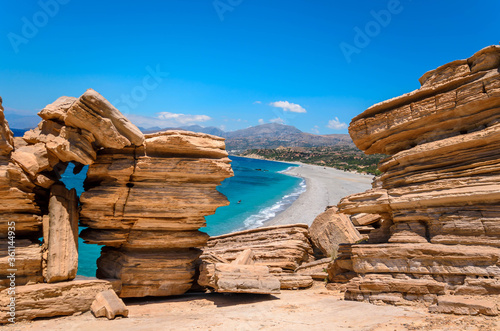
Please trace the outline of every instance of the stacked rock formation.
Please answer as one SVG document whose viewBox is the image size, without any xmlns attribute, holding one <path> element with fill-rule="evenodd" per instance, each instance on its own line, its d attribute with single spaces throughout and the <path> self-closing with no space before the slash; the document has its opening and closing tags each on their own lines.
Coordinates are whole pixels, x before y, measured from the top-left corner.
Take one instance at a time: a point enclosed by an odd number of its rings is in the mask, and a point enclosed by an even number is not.
<svg viewBox="0 0 500 331">
<path fill-rule="evenodd" d="M 367 154 L 378 153 L 390 155 L 378 165 L 383 174 L 375 180 L 370 191 L 345 197 L 339 204 L 339 211 L 350 214 L 364 213 L 381 215 L 383 221 L 382 228 L 386 229 L 386 236 L 379 236 L 377 244 L 361 244 L 350 247 L 351 269 L 359 275 L 348 282 L 346 295 L 347 299 L 394 302 L 420 301 L 429 304 L 438 304 L 440 295 L 500 295 L 500 287 L 500 133 L 500 46 L 490 46 L 478 52 L 468 59 L 451 62 L 427 73 L 420 78 L 421 88 L 405 95 L 374 105 L 352 120 L 349 131 L 354 143 Z"/>
<path fill-rule="evenodd" d="M 89 168 L 84 186 L 85 190 L 81 197 L 81 223 L 89 228 L 80 235 L 86 242 L 105 245 L 99 258 L 97 274 L 99 278 L 116 278 L 122 281 L 121 297 L 163 296 L 183 294 L 190 288 L 195 272 L 195 260 L 202 254 L 200 248 L 206 244 L 208 235 L 197 230 L 205 224 L 204 216 L 213 214 L 217 207 L 229 204 L 226 197 L 216 190 L 221 181 L 233 175 L 223 139 L 214 136 L 180 131 L 168 131 L 145 136 L 144 145 L 117 149 L 106 148 L 99 151 L 95 162 Z"/>
<path fill-rule="evenodd" d="M 0 98 L 0 234 L 2 239 L 0 255 L 0 299 L 9 301 L 8 288 L 13 282 L 7 276 L 15 269 L 16 293 L 23 293 L 15 299 L 19 310 L 31 309 L 30 296 L 41 302 L 54 302 L 51 298 L 59 296 L 65 299 L 51 309 L 44 307 L 31 314 L 19 314 L 20 318 L 48 317 L 88 310 L 96 289 L 111 286 L 123 296 L 170 295 L 183 293 L 190 288 L 195 269 L 194 262 L 202 252 L 197 248 L 205 245 L 208 236 L 197 230 L 205 224 L 204 216 L 214 213 L 217 207 L 227 204 L 227 199 L 215 189 L 217 185 L 232 174 L 223 139 L 209 135 L 172 131 L 145 136 L 100 94 L 90 89 L 78 98 L 62 97 L 39 112 L 42 119 L 38 127 L 26 133 L 23 138 L 14 138 L 5 120 Z M 69 190 L 58 180 L 70 162 L 75 165 L 74 172 L 81 171 L 84 165 L 90 165 L 85 187 L 87 191 L 82 200 L 82 221 L 91 228 L 83 234 L 88 242 L 106 245 L 99 260 L 98 276 L 109 281 L 87 281 L 83 283 L 71 281 L 76 275 L 78 262 L 78 237 L 79 203 L 75 190 Z M 75 297 L 74 292 L 81 292 L 84 302 Z M 58 284 L 22 285 L 42 282 Z M 38 240 L 43 234 L 43 246 Z"/>
<path fill-rule="evenodd" d="M 312 246 L 309 240 L 308 226 L 304 224 L 287 225 L 266 227 L 237 232 L 210 238 L 205 248 L 201 257 L 204 265 L 200 266 L 202 270 L 213 270 L 213 267 L 205 266 L 219 262 L 224 263 L 230 263 L 237 259 L 244 251 L 251 250 L 253 253 L 255 264 L 268 267 L 271 273 L 280 280 L 281 285 L 281 289 L 300 288 L 308 287 L 312 285 L 313 281 L 310 276 L 298 274 L 294 272 L 301 264 L 314 261 Z M 207 282 L 203 282 L 199 285 L 206 286 Z M 209 278 L 214 277 L 211 273 L 208 277 Z"/>
</svg>

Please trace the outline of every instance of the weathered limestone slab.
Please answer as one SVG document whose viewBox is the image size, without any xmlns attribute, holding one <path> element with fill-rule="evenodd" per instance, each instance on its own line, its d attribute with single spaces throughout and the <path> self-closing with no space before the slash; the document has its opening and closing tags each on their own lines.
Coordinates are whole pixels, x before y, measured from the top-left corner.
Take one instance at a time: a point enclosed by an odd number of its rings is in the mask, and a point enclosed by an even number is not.
<svg viewBox="0 0 500 331">
<path fill-rule="evenodd" d="M 444 313 L 460 315 L 477 315 L 479 314 L 491 316 L 495 316 L 499 315 L 498 297 L 493 297 L 489 299 L 480 299 L 469 296 L 446 295 L 438 297 L 437 304 L 429 307 L 429 311 L 437 313 Z"/>
<path fill-rule="evenodd" d="M 78 312 L 84 312 L 89 311 L 92 303 L 98 293 L 112 288 L 111 282 L 103 280 L 74 280 L 72 281 L 49 284 L 42 283 L 33 285 L 20 286 L 16 287 L 16 308 L 15 321 L 26 320 L 32 320 L 36 318 L 41 318 L 71 315 Z M 0 291 L 0 323 L 7 323 L 10 316 L 6 313 L 9 309 L 8 304 L 10 300 L 7 289 Z"/>
<path fill-rule="evenodd" d="M 242 252 L 248 249 L 252 250 L 255 256 L 255 263 L 258 265 L 263 265 L 273 268 L 279 268 L 292 272 L 304 262 L 314 261 L 312 248 L 309 239 L 308 226 L 304 224 L 295 224 L 260 228 L 236 232 L 210 238 L 201 258 L 204 260 L 212 254 L 225 259 L 231 262 L 237 258 Z"/>
<path fill-rule="evenodd" d="M 51 283 L 75 279 L 78 267 L 78 200 L 75 189 L 69 190 L 62 184 L 56 184 L 51 187 L 51 195 L 49 203 L 49 208 L 48 237 L 44 237 L 44 240 L 47 244 L 47 265 L 44 271 L 44 278 L 47 283 Z"/>
<path fill-rule="evenodd" d="M 314 246 L 320 250 L 325 257 L 337 257 L 338 244 L 342 243 L 354 243 L 364 238 L 355 228 L 348 215 L 339 213 L 337 207 L 328 207 L 326 211 L 316 217 L 309 229 L 311 240 Z"/>
<path fill-rule="evenodd" d="M 308 288 L 312 286 L 314 282 L 313 278 L 309 275 L 304 275 L 296 273 L 277 273 L 273 275 L 279 279 L 280 285 L 281 290 L 288 290 L 304 288 Z"/>
<path fill-rule="evenodd" d="M 280 293 L 280 280 L 274 275 L 269 273 L 269 268 L 265 266 L 254 265 L 226 264 L 216 263 L 214 266 L 214 280 L 215 290 L 220 293 L 241 293 L 264 294 L 275 294 Z"/>
<path fill-rule="evenodd" d="M 119 315 L 124 317 L 128 317 L 128 309 L 125 305 L 123 301 L 117 296 L 115 291 L 111 290 L 107 290 L 97 294 L 95 299 L 92 303 L 90 308 L 95 317 L 105 317 L 111 320 L 112 319 Z"/>
<path fill-rule="evenodd" d="M 248 249 L 240 254 L 236 259 L 229 263 L 223 259 L 212 255 L 205 260 L 200 266 L 200 276 L 198 280 L 198 284 L 203 287 L 209 287 L 220 293 L 240 293 L 263 294 L 275 294 L 280 292 L 280 281 L 274 274 L 270 274 L 270 270 L 267 266 L 255 265 L 255 256 L 252 250 Z"/>
</svg>

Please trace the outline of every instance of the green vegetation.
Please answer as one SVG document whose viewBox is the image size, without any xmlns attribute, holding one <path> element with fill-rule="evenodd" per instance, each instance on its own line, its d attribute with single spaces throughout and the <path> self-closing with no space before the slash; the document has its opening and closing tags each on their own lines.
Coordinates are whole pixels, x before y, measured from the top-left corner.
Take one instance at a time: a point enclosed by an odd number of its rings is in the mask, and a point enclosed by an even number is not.
<svg viewBox="0 0 500 331">
<path fill-rule="evenodd" d="M 332 147 L 279 147 L 275 149 L 251 149 L 240 155 L 243 156 L 259 156 L 269 160 L 284 161 L 300 162 L 322 166 L 336 168 L 342 170 L 379 175 L 380 171 L 377 168 L 379 162 L 385 156 L 380 154 L 372 155 L 366 155 L 357 148 L 349 146 L 334 146 Z"/>
</svg>

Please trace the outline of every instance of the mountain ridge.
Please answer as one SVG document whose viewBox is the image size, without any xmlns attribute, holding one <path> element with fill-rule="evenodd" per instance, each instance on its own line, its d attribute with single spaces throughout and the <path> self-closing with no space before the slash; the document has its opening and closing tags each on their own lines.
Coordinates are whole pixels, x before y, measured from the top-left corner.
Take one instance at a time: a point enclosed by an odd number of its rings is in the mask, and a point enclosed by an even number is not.
<svg viewBox="0 0 500 331">
<path fill-rule="evenodd" d="M 182 130 L 200 132 L 214 135 L 226 138 L 226 147 L 229 151 L 253 149 L 266 148 L 291 147 L 313 147 L 336 146 L 343 145 L 350 146 L 354 146 L 352 140 L 348 134 L 340 134 L 318 135 L 304 132 L 293 126 L 275 123 L 269 123 L 238 130 L 227 132 L 215 127 L 203 127 L 196 125 L 186 126 L 174 128 L 163 128 L 165 129 L 155 128 L 149 129 L 139 128 L 145 133 L 150 133 L 167 130 Z"/>
</svg>

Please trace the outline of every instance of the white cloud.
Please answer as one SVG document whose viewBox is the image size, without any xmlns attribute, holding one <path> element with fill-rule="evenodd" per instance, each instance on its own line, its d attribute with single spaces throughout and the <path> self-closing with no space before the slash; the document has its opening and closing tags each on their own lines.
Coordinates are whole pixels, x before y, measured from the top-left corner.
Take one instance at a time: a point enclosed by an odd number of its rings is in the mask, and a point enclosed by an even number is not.
<svg viewBox="0 0 500 331">
<path fill-rule="evenodd" d="M 262 119 L 259 119 L 258 122 L 259 124 L 263 124 L 266 122 Z"/>
<path fill-rule="evenodd" d="M 255 102 L 252 103 L 254 104 L 260 104 L 263 102 L 259 101 L 255 101 Z"/>
<path fill-rule="evenodd" d="M 311 129 L 311 132 L 315 134 L 319 134 L 319 127 L 320 126 L 316 125 Z"/>
<path fill-rule="evenodd" d="M 345 123 L 339 121 L 338 117 L 335 117 L 335 118 L 329 121 L 327 127 L 334 130 L 340 130 L 348 128 L 348 125 Z"/>
<path fill-rule="evenodd" d="M 171 127 L 177 127 L 187 125 L 191 125 L 204 122 L 211 120 L 211 117 L 204 115 L 189 115 L 177 113 L 164 112 L 160 112 L 155 116 L 146 116 L 131 114 L 127 114 L 127 118 L 133 123 L 138 126 L 145 128 L 158 127 L 164 128 Z"/>
<path fill-rule="evenodd" d="M 269 120 L 270 123 L 285 124 L 285 120 L 279 117 L 277 118 L 276 118 Z"/>
<path fill-rule="evenodd" d="M 282 108 L 284 112 L 285 111 L 288 111 L 296 113 L 304 113 L 308 112 L 301 106 L 297 104 L 291 103 L 287 101 L 275 101 L 277 102 L 272 102 L 268 105 L 270 105 L 277 108 Z"/>
<path fill-rule="evenodd" d="M 192 124 L 206 121 L 211 120 L 211 117 L 210 117 L 206 115 L 189 115 L 178 113 L 165 112 L 161 112 L 159 113 L 158 114 L 158 118 L 162 120 L 171 120 L 179 123 L 184 125 L 187 124 Z"/>
</svg>

